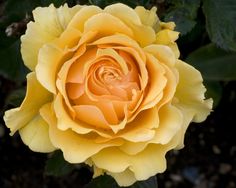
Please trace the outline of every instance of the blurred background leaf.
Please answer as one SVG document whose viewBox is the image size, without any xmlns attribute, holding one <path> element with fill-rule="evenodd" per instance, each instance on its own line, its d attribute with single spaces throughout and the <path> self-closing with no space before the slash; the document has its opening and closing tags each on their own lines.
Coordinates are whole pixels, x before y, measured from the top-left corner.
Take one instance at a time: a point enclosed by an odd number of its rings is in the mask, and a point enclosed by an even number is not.
<svg viewBox="0 0 236 188">
<path fill-rule="evenodd" d="M 203 77 L 206 80 L 221 81 L 227 81 L 236 80 L 236 53 L 231 52 L 227 52 L 219 48 L 217 48 L 214 44 L 210 44 L 205 46 L 204 46 L 189 54 L 190 55 L 186 58 L 186 62 L 190 63 L 192 65 L 196 68 L 202 73 Z"/>
<path fill-rule="evenodd" d="M 102 175 L 92 180 L 85 188 L 120 188 L 120 187 L 111 176 L 106 175 Z M 128 187 L 126 188 L 158 188 L 157 180 L 156 176 L 154 176 L 145 181 L 139 181 Z"/>
<path fill-rule="evenodd" d="M 164 21 L 174 21 L 176 24 L 176 29 L 174 29 L 178 31 L 182 34 L 180 35 L 184 35 L 186 34 L 192 30 L 196 24 L 196 22 L 195 20 L 197 16 L 197 12 L 200 6 L 200 0 L 169 0 L 168 3 L 170 3 L 170 7 L 167 11 L 164 16 Z"/>
<path fill-rule="evenodd" d="M 89 0 L 89 3 L 95 5 L 96 5 L 103 8 L 106 6 L 116 3 L 123 3 L 130 6 L 130 7 L 134 8 L 139 5 L 143 6 L 147 6 L 149 4 L 150 0 L 136 0 L 138 1 L 130 0 Z"/>
<path fill-rule="evenodd" d="M 218 105 L 221 99 L 223 93 L 223 89 L 222 84 L 218 81 L 211 81 L 207 80 L 209 81 L 204 81 L 204 84 L 207 89 L 206 96 L 206 98 L 213 98 L 213 108 L 216 108 Z"/>
<path fill-rule="evenodd" d="M 213 43 L 214 42 L 218 46 L 226 50 L 236 51 L 236 1 L 234 0 L 203 0 L 203 7 L 204 13 L 206 17 L 206 25 L 209 36 Z"/>
<path fill-rule="evenodd" d="M 26 92 L 25 88 L 18 88 L 20 89 L 13 90 L 7 97 L 5 103 L 6 106 L 10 105 L 12 107 L 16 107 L 20 106 L 20 105 L 23 100 L 25 96 L 25 92 Z"/>
<path fill-rule="evenodd" d="M 64 160 L 63 154 L 62 152 L 58 150 L 59 151 L 55 151 L 49 159 L 47 160 L 45 168 L 45 174 L 48 175 L 57 176 L 61 176 L 65 175 L 69 173 L 74 169 L 75 169 L 75 165 L 71 164 Z"/>
<path fill-rule="evenodd" d="M 21 58 L 20 49 L 20 42 L 21 41 L 17 40 L 16 41 L 7 47 L 0 49 L 0 55 L 1 59 L 0 68 L 0 75 L 1 75 L 11 80 L 16 80 L 14 81 L 20 82 L 25 79 L 25 76 L 27 72 L 27 70 L 25 67 Z"/>
</svg>

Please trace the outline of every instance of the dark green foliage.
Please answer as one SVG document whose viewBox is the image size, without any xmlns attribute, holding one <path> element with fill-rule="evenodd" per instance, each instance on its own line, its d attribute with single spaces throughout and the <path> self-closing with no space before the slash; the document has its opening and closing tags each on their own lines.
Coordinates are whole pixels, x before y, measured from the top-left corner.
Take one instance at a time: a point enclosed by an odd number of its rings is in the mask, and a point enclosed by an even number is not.
<svg viewBox="0 0 236 188">
<path fill-rule="evenodd" d="M 13 107 L 17 107 L 20 106 L 20 105 L 22 102 L 24 98 L 25 94 L 25 92 L 26 92 L 24 88 L 20 88 L 20 89 L 15 90 L 8 95 L 5 102 L 5 105 L 9 105 Z"/>
<path fill-rule="evenodd" d="M 100 176 L 91 181 L 85 188 L 119 188 L 119 187 L 115 181 L 112 177 L 107 175 L 102 175 L 104 176 Z M 141 181 L 137 182 L 132 185 L 126 188 L 158 188 L 157 181 L 156 177 L 154 176 L 145 181 Z"/>
<path fill-rule="evenodd" d="M 147 4 L 148 4 L 150 0 L 136 0 L 138 1 L 130 0 L 89 0 L 89 3 L 92 4 L 96 5 L 103 8 L 104 7 L 111 4 L 118 3 L 123 3 L 129 5 L 129 6 L 134 8 L 139 5 L 143 6 L 147 6 Z"/>
<path fill-rule="evenodd" d="M 21 81 L 25 79 L 25 77 L 27 70 L 23 64 L 21 57 L 20 50 L 20 44 L 19 40 L 17 40 L 8 46 L 2 49 L 0 49 L 0 55 L 1 59 L 0 68 L 0 74 L 4 76 L 9 79 L 17 81 Z"/>
<path fill-rule="evenodd" d="M 203 3 L 203 7 L 204 13 L 206 17 L 206 24 L 208 33 L 211 40 L 220 47 L 226 50 L 236 51 L 236 1 L 234 0 L 204 0 Z"/>
<path fill-rule="evenodd" d="M 61 151 L 55 151 L 51 157 L 47 162 L 46 164 L 45 171 L 46 175 L 61 176 L 65 175 L 72 171 L 75 167 L 75 166 L 71 164 L 64 160 L 64 159 L 63 155 Z"/>
<path fill-rule="evenodd" d="M 166 21 L 174 21 L 176 24 L 176 30 L 180 32 L 183 36 L 184 35 L 192 30 L 196 24 L 196 21 L 195 21 L 197 14 L 198 9 L 200 6 L 200 0 L 172 0 L 174 1 L 169 1 L 171 6 L 170 7 L 167 14 L 165 14 L 164 19 Z"/>
<path fill-rule="evenodd" d="M 219 81 L 219 80 L 223 81 L 227 81 L 236 80 L 236 53 L 228 52 L 225 51 L 219 48 L 218 48 L 212 44 L 210 44 L 200 48 L 193 52 L 187 57 L 186 61 L 191 64 L 199 70 L 202 74 L 204 79 L 209 80 Z"/>
</svg>

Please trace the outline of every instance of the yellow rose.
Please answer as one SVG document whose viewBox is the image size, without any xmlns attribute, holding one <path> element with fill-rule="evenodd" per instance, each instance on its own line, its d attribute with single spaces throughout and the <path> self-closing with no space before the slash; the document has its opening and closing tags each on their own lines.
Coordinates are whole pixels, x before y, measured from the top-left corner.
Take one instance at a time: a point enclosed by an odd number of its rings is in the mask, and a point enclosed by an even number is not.
<svg viewBox="0 0 236 188">
<path fill-rule="evenodd" d="M 183 147 L 184 134 L 190 122 L 200 122 L 206 119 L 212 108 L 212 99 L 204 100 L 205 87 L 203 86 L 201 75 L 196 69 L 180 60 L 178 48 L 175 41 L 178 37 L 178 32 L 173 31 L 174 23 L 161 23 L 156 15 L 156 8 L 149 10 L 139 7 L 133 9 L 123 4 L 115 4 L 107 7 L 103 10 L 96 6 L 77 6 L 70 8 L 66 5 L 56 9 L 53 5 L 43 8 L 36 8 L 33 12 L 34 22 L 30 22 L 27 26 L 26 34 L 21 38 L 22 42 L 21 51 L 25 64 L 32 72 L 27 75 L 27 92 L 24 100 L 20 107 L 10 110 L 5 113 L 4 119 L 12 134 L 18 131 L 24 143 L 31 149 L 38 152 L 51 152 L 57 149 L 62 150 L 65 160 L 71 163 L 80 163 L 84 162 L 94 167 L 94 177 L 106 173 L 114 177 L 119 185 L 126 186 L 133 184 L 136 180 L 144 180 L 167 169 L 165 155 L 169 150 Z"/>
</svg>

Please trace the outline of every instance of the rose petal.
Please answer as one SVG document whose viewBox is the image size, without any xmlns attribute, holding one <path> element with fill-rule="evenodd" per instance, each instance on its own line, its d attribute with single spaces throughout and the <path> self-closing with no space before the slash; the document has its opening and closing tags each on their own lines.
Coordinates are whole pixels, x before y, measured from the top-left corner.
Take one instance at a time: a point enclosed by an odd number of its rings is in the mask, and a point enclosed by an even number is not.
<svg viewBox="0 0 236 188">
<path fill-rule="evenodd" d="M 182 149 L 184 146 L 184 140 L 186 131 L 193 118 L 194 114 L 194 111 L 188 108 L 185 107 L 187 106 L 183 106 L 180 104 L 175 104 L 176 107 L 180 110 L 183 115 L 183 122 L 181 128 L 177 133 L 176 137 L 178 138 L 178 142 L 177 142 L 178 144 L 175 149 Z"/>
<path fill-rule="evenodd" d="M 152 129 L 159 127 L 159 122 L 158 113 L 157 109 L 154 107 L 155 108 L 151 108 L 140 113 L 133 121 L 126 125 L 126 127 L 124 131 L 122 133 L 122 131 L 116 136 L 119 137 L 123 138 L 126 140 L 133 142 L 142 142 L 150 140 L 154 137 L 155 133 L 155 130 Z"/>
<path fill-rule="evenodd" d="M 85 23 L 84 27 L 84 31 L 85 33 L 91 31 L 97 31 L 100 35 L 105 36 L 107 36 L 113 34 L 120 33 L 124 34 L 128 36 L 133 36 L 133 34 L 132 30 L 119 19 L 109 14 L 105 13 L 100 13 L 98 14 L 93 16 L 88 19 Z M 103 21 L 106 20 L 106 22 Z"/>
<path fill-rule="evenodd" d="M 165 68 L 163 68 L 159 62 L 152 56 L 151 55 L 147 55 L 147 69 L 149 73 L 148 77 L 149 79 L 149 85 L 147 93 L 142 103 L 141 108 L 144 109 L 150 108 L 156 105 L 160 100 L 163 94 L 163 90 L 166 85 L 167 81 L 166 77 L 165 76 Z"/>
<path fill-rule="evenodd" d="M 25 98 L 23 102 L 20 107 L 9 110 L 5 112 L 4 119 L 5 122 L 7 127 L 11 129 L 11 135 L 12 135 L 19 129 L 23 127 L 31 121 L 38 113 L 38 112 L 42 105 L 52 100 L 52 97 L 50 93 L 44 88 L 43 88 L 37 80 L 34 72 L 27 74 L 27 90 Z M 32 102 L 32 97 L 34 100 L 34 102 Z M 37 91 L 37 94 L 34 92 Z"/>
<path fill-rule="evenodd" d="M 72 18 L 74 17 L 76 13 L 80 11 L 80 10 L 84 7 L 80 5 L 76 5 L 70 8 L 69 8 L 67 4 L 63 4 L 65 5 L 59 7 L 58 9 L 57 7 L 57 13 L 60 24 L 63 29 L 63 30 L 67 29 L 67 27 Z"/>
<path fill-rule="evenodd" d="M 110 140 L 112 141 L 106 143 L 100 144 L 95 143 L 93 137 L 83 137 L 73 131 L 69 130 L 64 131 L 58 130 L 56 123 L 56 117 L 55 117 L 51 108 L 51 105 L 47 105 L 44 110 L 44 112 L 42 115 L 49 125 L 49 136 L 54 146 L 61 149 L 63 153 L 65 160 L 66 160 L 71 163 L 79 163 L 83 162 L 100 151 L 104 148 L 110 147 L 113 146 L 118 146 L 122 144 L 123 143 L 119 140 Z"/>
<path fill-rule="evenodd" d="M 160 22 L 156 12 L 158 8 L 154 7 L 150 10 L 148 10 L 141 6 L 138 6 L 134 9 L 136 13 L 137 13 L 141 20 L 142 24 L 149 26 L 150 26 L 156 31 L 158 31 L 160 28 L 160 23 L 158 22 Z"/>
<path fill-rule="evenodd" d="M 124 172 L 127 168 L 131 170 L 134 174 L 136 179 L 139 180 L 145 180 L 152 176 L 162 172 L 166 169 L 166 161 L 165 156 L 166 152 L 173 148 L 176 144 L 175 140 L 173 141 L 167 145 L 163 145 L 151 144 L 143 151 L 134 156 L 125 154 L 120 150 L 119 149 L 114 147 L 106 148 L 102 150 L 98 153 L 91 157 L 93 162 L 97 167 L 108 171 L 112 173 L 120 173 Z"/>
<path fill-rule="evenodd" d="M 56 149 L 52 144 L 49 137 L 49 127 L 48 125 L 43 119 L 40 115 L 37 115 L 27 124 L 22 128 L 19 131 L 19 133 L 24 144 L 28 146 L 32 151 L 39 152 L 46 152 L 46 153 L 54 151 Z"/>
<path fill-rule="evenodd" d="M 73 120 L 68 113 L 65 108 L 66 108 L 64 104 L 63 103 L 63 99 L 61 95 L 59 93 L 55 99 L 54 104 L 54 108 L 55 114 L 57 118 L 57 128 L 63 131 L 70 129 L 79 134 L 86 134 L 91 132 L 95 132 L 99 135 L 106 138 L 111 138 L 111 134 L 110 136 L 109 132 L 106 132 L 100 129 L 99 130 L 94 128 L 83 122 L 78 120 Z"/>
<path fill-rule="evenodd" d="M 178 59 L 180 55 L 180 52 L 179 52 L 177 44 L 175 42 L 178 38 L 179 32 L 173 31 L 169 29 L 164 29 L 160 31 L 159 31 L 156 36 L 156 40 L 155 43 L 169 46 L 172 50 L 174 53 L 176 58 Z"/>
<path fill-rule="evenodd" d="M 176 89 L 175 97 L 177 97 L 179 101 L 179 104 L 185 105 L 188 108 L 194 111 L 194 116 L 193 121 L 195 122 L 199 122 L 204 121 L 209 114 L 212 108 L 212 103 L 213 103 L 212 99 L 204 100 L 205 98 L 204 94 L 206 90 L 202 83 L 203 81 L 200 72 L 193 67 L 187 64 L 182 61 L 178 60 L 176 66 L 179 72 L 179 81 L 178 85 Z"/>
<path fill-rule="evenodd" d="M 163 45 L 150 45 L 146 47 L 145 46 L 144 51 L 145 51 L 152 54 L 153 55 L 162 63 L 163 63 L 169 66 L 174 66 L 176 63 L 176 58 L 174 54 L 171 49 L 167 46 Z"/>
<path fill-rule="evenodd" d="M 83 83 L 84 81 L 84 76 L 85 76 L 83 72 L 84 72 L 84 67 L 86 63 L 90 62 L 95 59 L 97 51 L 96 47 L 86 51 L 83 55 L 81 53 L 81 57 L 76 60 L 73 64 L 68 65 L 69 70 L 67 70 L 67 77 L 66 82 L 77 83 Z"/>
<path fill-rule="evenodd" d="M 114 58 L 114 59 L 120 66 L 123 71 L 123 72 L 125 75 L 128 74 L 128 68 L 127 64 L 121 56 L 114 50 L 109 48 L 110 49 L 98 49 L 97 53 L 97 57 L 106 56 L 108 56 Z"/>
<path fill-rule="evenodd" d="M 102 11 L 99 7 L 95 6 L 84 6 L 84 7 L 80 9 L 81 10 L 77 12 L 71 20 L 69 24 L 68 23 L 68 27 L 73 27 L 77 29 L 82 32 L 84 31 L 84 25 L 88 19 L 92 17 L 97 14 L 101 13 Z"/>
<path fill-rule="evenodd" d="M 106 7 L 105 6 L 104 12 L 106 12 L 118 18 L 124 22 L 124 23 L 128 23 L 131 22 L 138 25 L 141 25 L 141 21 L 139 17 L 135 11 L 131 8 L 128 6 L 124 4 L 118 3 L 110 5 Z"/>
<path fill-rule="evenodd" d="M 36 8 L 33 12 L 33 14 L 35 22 L 30 22 L 27 26 L 26 34 L 21 37 L 22 44 L 21 45 L 21 51 L 22 57 L 26 66 L 32 70 L 34 70 L 35 66 L 37 65 L 38 55 L 39 49 L 45 44 L 51 41 L 60 36 L 66 26 L 67 26 L 68 22 L 80 8 L 80 6 L 75 6 L 72 8 L 67 8 L 69 7 L 65 4 L 64 6 L 57 9 L 52 5 L 48 7 L 41 8 Z"/>
<path fill-rule="evenodd" d="M 64 131 L 70 128 L 74 131 L 80 134 L 87 134 L 87 133 L 91 132 L 91 130 L 85 123 L 81 122 L 77 122 L 73 120 L 65 109 L 67 107 L 63 104 L 63 100 L 62 95 L 58 94 L 56 98 L 55 99 L 54 104 L 54 108 L 55 114 L 57 118 L 57 125 L 60 130 Z"/>
<path fill-rule="evenodd" d="M 99 108 L 95 106 L 89 105 L 78 105 L 80 106 L 75 106 L 73 107 L 75 110 L 78 115 L 79 113 L 79 116 L 77 116 L 78 119 L 89 124 L 99 128 L 108 129 L 109 129 L 108 123 L 105 118 L 103 114 Z"/>
<path fill-rule="evenodd" d="M 150 142 L 152 143 L 163 144 L 163 145 L 169 143 L 170 141 L 178 131 L 182 128 L 183 120 L 183 115 L 181 111 L 177 108 L 174 106 L 168 104 L 164 106 L 158 111 L 160 121 L 158 129 L 156 130 L 156 134 L 154 139 Z"/>
<path fill-rule="evenodd" d="M 131 23 L 130 22 L 130 26 L 132 29 L 134 34 L 134 38 L 138 43 L 139 41 L 140 46 L 143 47 L 147 46 L 153 43 L 156 39 L 156 35 L 154 29 L 152 27 L 143 25 L 138 25 Z"/>
<path fill-rule="evenodd" d="M 127 169 L 126 170 L 120 173 L 116 173 L 108 172 L 106 173 L 111 176 L 115 179 L 119 186 L 129 186 L 136 182 L 137 181 L 134 175 L 134 174 L 131 170 Z"/>
<path fill-rule="evenodd" d="M 86 94 L 75 100 L 75 104 L 79 106 L 74 106 L 75 109 L 79 109 L 77 108 L 81 105 L 87 105 L 96 107 L 101 112 L 98 112 L 103 114 L 101 115 L 105 118 L 105 122 L 102 122 L 108 125 L 109 124 L 115 124 L 115 125 L 119 123 L 119 121 L 116 114 L 115 110 L 111 101 L 107 100 L 103 100 L 95 101 L 90 100 L 90 99 Z M 84 117 L 80 117 L 83 115 L 79 113 L 78 114 L 77 118 L 83 118 L 85 121 L 86 122 L 90 121 L 91 120 L 86 121 L 86 119 Z M 90 120 L 93 117 L 95 118 L 96 114 L 91 113 L 87 115 L 89 115 L 91 116 Z M 96 124 L 96 119 L 95 121 L 95 125 L 98 124 L 100 123 L 98 121 Z"/>
<path fill-rule="evenodd" d="M 38 63 L 36 67 L 36 72 L 37 78 L 42 85 L 49 91 L 55 94 L 56 94 L 56 77 L 58 70 L 62 63 L 64 63 L 68 58 L 68 54 L 62 51 L 62 50 L 51 44 L 47 44 L 42 47 L 39 52 Z"/>
</svg>

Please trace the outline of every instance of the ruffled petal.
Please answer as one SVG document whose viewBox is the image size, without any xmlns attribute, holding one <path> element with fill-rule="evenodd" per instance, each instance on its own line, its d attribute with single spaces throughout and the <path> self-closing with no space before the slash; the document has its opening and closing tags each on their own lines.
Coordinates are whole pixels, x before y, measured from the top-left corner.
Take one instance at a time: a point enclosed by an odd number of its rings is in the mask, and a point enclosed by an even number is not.
<svg viewBox="0 0 236 188">
<path fill-rule="evenodd" d="M 166 65 L 174 67 L 173 66 L 175 65 L 176 61 L 176 60 L 175 56 L 173 52 L 168 46 L 162 45 L 156 45 L 152 44 L 154 45 L 150 45 L 144 48 L 144 52 L 145 51 L 152 54 L 155 57 L 162 63 L 166 64 Z"/>
<path fill-rule="evenodd" d="M 56 75 L 58 71 L 60 64 L 66 60 L 66 59 L 62 58 L 66 55 L 65 54 L 62 50 L 51 44 L 46 44 L 48 45 L 44 45 L 40 50 L 39 54 L 38 63 L 36 67 L 36 72 L 37 78 L 42 85 L 49 91 L 52 93 L 56 94 Z"/>
<path fill-rule="evenodd" d="M 31 70 L 35 70 L 34 69 L 37 64 L 38 56 L 39 49 L 45 44 L 51 41 L 60 36 L 60 35 L 64 30 L 69 22 L 77 11 L 79 11 L 80 7 L 81 6 L 75 6 L 72 8 L 68 8 L 67 4 L 66 4 L 58 9 L 57 9 L 52 5 L 43 8 L 41 7 L 36 8 L 33 12 L 34 19 L 35 21 L 34 22 L 30 22 L 27 26 L 26 34 L 21 37 L 21 51 L 22 57 L 26 66 Z"/>
<path fill-rule="evenodd" d="M 174 140 L 169 143 L 165 145 L 152 144 L 148 145 L 146 149 L 136 155 L 128 155 L 123 152 L 117 148 L 112 147 L 103 149 L 98 153 L 91 157 L 94 164 L 99 168 L 103 169 L 107 171 L 113 175 L 113 173 L 122 173 L 128 169 L 133 172 L 136 180 L 145 180 L 152 176 L 162 172 L 166 169 L 166 161 L 165 156 L 166 152 L 176 146 L 176 141 Z M 122 182 L 119 183 L 122 184 Z"/>
<path fill-rule="evenodd" d="M 160 121 L 158 129 L 156 131 L 155 138 L 150 143 L 163 144 L 163 145 L 169 143 L 170 141 L 182 127 L 183 123 L 183 119 L 184 115 L 179 109 L 172 105 L 168 104 L 164 106 L 158 111 Z"/>
<path fill-rule="evenodd" d="M 175 149 L 182 149 L 184 146 L 184 140 L 186 131 L 192 120 L 195 113 L 194 111 L 188 108 L 185 108 L 187 107 L 180 104 L 175 104 L 176 107 L 180 110 L 183 115 L 183 122 L 180 129 L 177 133 L 176 135 L 177 139 L 177 143 L 178 143 Z"/>
<path fill-rule="evenodd" d="M 107 174 L 111 176 L 115 179 L 119 186 L 129 186 L 136 182 L 137 181 L 135 177 L 133 172 L 131 170 L 127 169 L 124 172 L 118 173 L 107 172 Z"/>
<path fill-rule="evenodd" d="M 158 126 L 155 130 L 155 135 L 151 140 L 139 142 L 133 142 L 127 141 L 121 146 L 119 148 L 126 153 L 130 155 L 135 155 L 138 153 L 143 151 L 148 145 L 152 143 L 155 144 L 167 144 L 177 133 L 180 134 L 179 132 L 182 132 L 183 123 L 185 123 L 184 121 L 184 117 L 181 111 L 173 105 L 167 104 L 158 111 L 159 119 L 159 121 Z M 182 136 L 182 137 L 185 135 L 179 135 L 179 137 Z"/>
<path fill-rule="evenodd" d="M 118 146 L 122 144 L 122 140 L 112 140 L 106 143 L 95 143 L 93 135 L 89 135 L 86 137 L 80 135 L 71 130 L 67 130 L 63 131 L 58 129 L 57 126 L 57 120 L 54 114 L 53 113 L 52 107 L 49 103 L 44 109 L 43 113 L 41 113 L 42 117 L 46 120 L 49 125 L 49 136 L 53 145 L 58 148 L 61 149 L 64 155 L 65 160 L 66 160 L 71 163 L 79 163 L 83 162 L 89 158 L 90 157 L 94 155 L 104 148 L 110 147 L 113 146 Z"/>
<path fill-rule="evenodd" d="M 179 72 L 179 82 L 176 90 L 175 97 L 177 97 L 179 101 L 178 103 L 194 111 L 194 115 L 193 120 L 195 122 L 199 122 L 204 121 L 211 111 L 213 102 L 212 99 L 205 100 L 205 98 L 204 94 L 206 90 L 202 82 L 203 82 L 202 76 L 201 76 L 200 72 L 193 67 L 187 64 L 182 61 L 178 60 L 176 66 Z"/>
<path fill-rule="evenodd" d="M 119 19 L 107 13 L 102 13 L 95 15 L 90 18 L 85 22 L 84 27 L 84 31 L 85 33 L 91 31 L 97 31 L 100 35 L 104 36 L 113 35 L 111 34 L 121 33 L 132 37 L 133 35 L 133 33 L 131 29 Z M 103 21 L 106 20 L 106 22 Z"/>
<path fill-rule="evenodd" d="M 49 127 L 48 125 L 40 115 L 37 115 L 27 124 L 22 128 L 19 131 L 19 133 L 24 144 L 28 146 L 32 151 L 39 152 L 43 152 L 45 153 L 54 151 L 56 149 L 52 144 L 49 137 Z"/>
<path fill-rule="evenodd" d="M 103 10 L 96 6 L 84 6 L 81 10 L 77 12 L 71 20 L 71 21 L 68 25 L 68 27 L 72 27 L 77 29 L 82 32 L 84 31 L 84 25 L 87 20 L 97 14 L 101 13 L 102 11 Z"/>
<path fill-rule="evenodd" d="M 156 39 L 155 43 L 158 44 L 160 44 L 165 45 L 170 47 L 174 53 L 176 58 L 178 59 L 180 55 L 180 54 L 177 44 L 174 42 L 178 39 L 179 33 L 180 32 L 173 31 L 170 29 L 164 29 L 166 28 L 163 29 L 156 34 Z M 172 27 L 171 25 L 169 26 L 167 24 L 167 27 Z"/>
<path fill-rule="evenodd" d="M 128 25 L 129 22 L 131 22 L 135 24 L 140 25 L 142 24 L 140 19 L 136 12 L 135 13 L 134 9 L 133 9 L 126 5 L 125 4 L 117 3 L 118 4 L 113 4 L 109 6 L 105 7 L 104 12 L 106 12 L 118 18 Z"/>
<path fill-rule="evenodd" d="M 153 107 L 140 113 L 133 121 L 126 125 L 126 127 L 124 131 L 119 134 L 118 133 L 118 137 L 124 138 L 126 140 L 133 142 L 142 142 L 150 140 L 154 137 L 155 133 L 154 127 L 155 128 L 157 128 L 159 124 L 158 112 L 156 107 Z"/>
<path fill-rule="evenodd" d="M 156 31 L 158 31 L 160 28 L 160 21 L 156 13 L 157 9 L 158 8 L 154 7 L 150 10 L 148 10 L 141 6 L 138 6 L 134 9 L 136 13 L 137 13 L 141 20 L 142 24 L 149 26 L 150 26 Z"/>
<path fill-rule="evenodd" d="M 165 68 L 158 62 L 156 58 L 155 58 L 151 55 L 147 55 L 147 65 L 149 83 L 147 93 L 143 101 L 141 106 L 143 111 L 143 109 L 146 109 L 151 108 L 157 104 L 162 98 L 163 94 L 163 89 L 165 88 L 167 81 L 166 77 L 165 76 Z"/>
<path fill-rule="evenodd" d="M 34 72 L 27 74 L 27 90 L 25 98 L 23 102 L 20 107 L 6 111 L 4 116 L 4 120 L 5 122 L 7 127 L 11 129 L 11 134 L 13 134 L 18 130 L 23 127 L 31 121 L 38 113 L 41 106 L 48 102 L 52 100 L 52 97 L 50 93 L 44 88 L 40 84 L 37 80 Z M 34 99 L 34 102 L 32 102 L 32 99 Z"/>
</svg>

